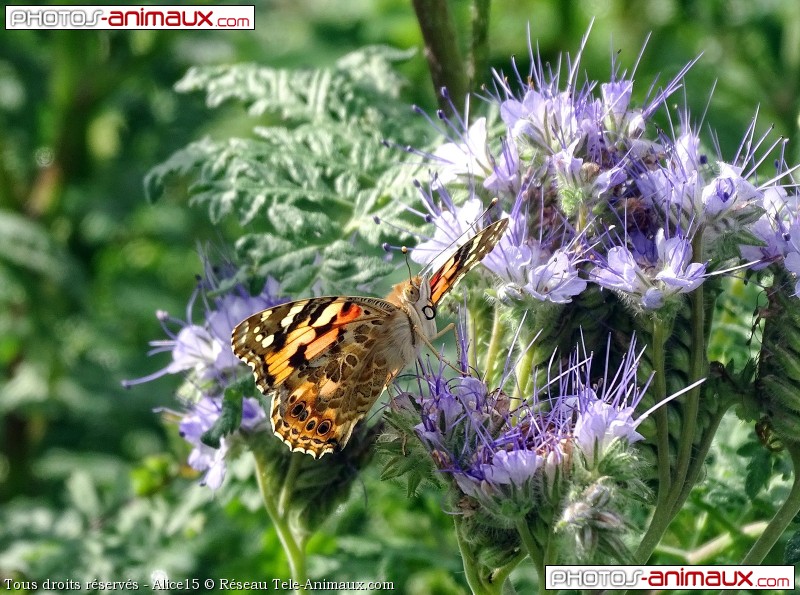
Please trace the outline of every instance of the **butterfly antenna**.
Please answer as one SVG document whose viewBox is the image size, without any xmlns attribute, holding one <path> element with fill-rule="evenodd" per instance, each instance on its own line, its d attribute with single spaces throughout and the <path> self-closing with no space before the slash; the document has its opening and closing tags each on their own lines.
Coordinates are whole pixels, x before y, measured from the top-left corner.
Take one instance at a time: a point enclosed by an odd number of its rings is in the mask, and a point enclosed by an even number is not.
<svg viewBox="0 0 800 595">
<path fill-rule="evenodd" d="M 405 246 L 401 246 L 401 251 L 404 256 L 406 266 L 408 271 L 409 276 L 409 280 L 410 282 L 413 277 L 413 275 L 410 266 L 408 255 L 409 252 L 407 247 Z"/>
</svg>

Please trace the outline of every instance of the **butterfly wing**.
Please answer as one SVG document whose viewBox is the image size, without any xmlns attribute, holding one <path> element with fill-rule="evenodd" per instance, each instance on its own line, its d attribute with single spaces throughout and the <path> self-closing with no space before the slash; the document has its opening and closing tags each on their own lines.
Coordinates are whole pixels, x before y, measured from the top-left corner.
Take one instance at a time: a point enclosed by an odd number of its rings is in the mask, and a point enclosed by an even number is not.
<svg viewBox="0 0 800 595">
<path fill-rule="evenodd" d="M 392 343 L 383 340 L 393 324 L 406 321 L 397 307 L 383 300 L 364 297 L 323 297 L 287 303 L 255 314 L 244 320 L 233 330 L 232 343 L 234 354 L 252 368 L 257 386 L 265 395 L 273 394 L 271 420 L 273 431 L 292 449 L 310 454 L 316 458 L 344 447 L 356 423 L 366 415 L 386 385 L 407 362 L 399 361 L 380 346 Z"/>
<path fill-rule="evenodd" d="M 485 257 L 495 246 L 501 238 L 508 225 L 508 219 L 504 218 L 489 225 L 459 248 L 430 279 L 431 299 L 434 305 L 439 303 L 443 296 L 454 287 L 459 280 Z"/>
</svg>

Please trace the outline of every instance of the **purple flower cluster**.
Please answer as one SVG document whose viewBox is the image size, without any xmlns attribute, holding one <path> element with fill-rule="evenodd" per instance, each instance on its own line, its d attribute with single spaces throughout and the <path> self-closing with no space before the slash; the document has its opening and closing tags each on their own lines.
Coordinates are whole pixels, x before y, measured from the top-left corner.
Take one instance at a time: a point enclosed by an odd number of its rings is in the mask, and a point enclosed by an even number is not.
<svg viewBox="0 0 800 595">
<path fill-rule="evenodd" d="M 246 317 L 259 311 L 286 302 L 286 298 L 278 297 L 279 287 L 275 279 L 268 279 L 260 293 L 253 297 L 242 285 L 237 285 L 220 295 L 220 283 L 210 268 L 206 266 L 206 277 L 199 284 L 188 304 L 185 321 L 174 318 L 161 310 L 157 315 L 169 339 L 152 341 L 150 354 L 170 352 L 173 360 L 165 368 L 141 378 L 123 381 L 123 386 L 128 387 L 153 380 L 168 374 L 184 373 L 186 379 L 182 395 L 189 395 L 187 409 L 180 422 L 180 435 L 194 447 L 187 462 L 195 469 L 206 472 L 202 483 L 213 489 L 220 487 L 225 475 L 225 458 L 229 445 L 225 438 L 221 438 L 220 449 L 215 449 L 201 442 L 201 436 L 213 426 L 220 416 L 223 391 L 237 374 L 246 369 L 232 351 L 230 340 L 233 327 Z M 266 421 L 266 416 L 258 401 L 252 398 L 244 398 L 240 428 L 246 431 L 254 430 Z M 204 311 L 202 324 L 192 323 L 194 306 L 199 296 L 203 297 Z M 209 300 L 208 295 L 216 296 Z"/>
<path fill-rule="evenodd" d="M 689 64 L 661 89 L 652 88 L 641 108 L 633 105 L 634 77 L 613 64 L 611 81 L 578 83 L 582 49 L 576 58 L 553 70 L 531 51 L 529 72 L 522 74 L 514 62 L 512 76 L 495 73 L 495 92 L 483 98 L 499 110 L 500 123 L 478 117 L 471 125 L 438 113 L 447 142 L 427 156 L 434 171 L 430 191 L 421 192 L 435 229 L 432 237 L 415 248 L 411 258 L 426 265 L 447 246 L 460 241 L 471 226 L 484 224 L 480 216 L 489 197 L 500 201 L 488 218 L 509 217 L 512 222 L 505 236 L 483 263 L 503 280 L 500 297 L 567 303 L 593 283 L 615 292 L 638 310 L 656 310 L 667 304 L 673 296 L 694 291 L 708 276 L 709 261 L 730 259 L 717 240 L 728 233 L 741 248 L 742 258 L 755 270 L 779 261 L 796 276 L 800 270 L 798 199 L 791 173 L 781 155 L 776 161 L 776 175 L 760 182 L 755 171 L 784 141 L 766 145 L 764 137 L 756 138 L 754 121 L 733 160 L 708 159 L 685 109 L 670 137 L 650 122 L 669 96 L 682 86 Z M 466 201 L 452 199 L 459 192 L 467 195 Z"/>
<path fill-rule="evenodd" d="M 511 379 L 505 376 L 499 389 L 490 390 L 482 380 L 470 375 L 448 380 L 440 363 L 422 365 L 417 378 L 419 385 L 414 394 L 403 393 L 395 399 L 395 406 L 410 411 L 421 410 L 421 420 L 415 427 L 416 433 L 438 468 L 452 477 L 460 492 L 477 500 L 495 517 L 519 518 L 552 496 L 559 480 L 571 477 L 575 464 L 594 469 L 616 442 L 633 443 L 643 438 L 636 430 L 641 420 L 633 415 L 644 391 L 636 384 L 636 371 L 641 353 L 637 354 L 633 343 L 615 371 L 606 363 L 604 378 L 590 378 L 593 354 L 573 354 L 559 371 L 540 384 L 534 376 L 534 387 L 529 397 L 514 404 L 502 389 Z M 467 343 L 462 339 L 459 346 L 462 357 L 466 357 Z M 417 408 L 410 406 L 411 399 L 417 402 Z"/>
</svg>

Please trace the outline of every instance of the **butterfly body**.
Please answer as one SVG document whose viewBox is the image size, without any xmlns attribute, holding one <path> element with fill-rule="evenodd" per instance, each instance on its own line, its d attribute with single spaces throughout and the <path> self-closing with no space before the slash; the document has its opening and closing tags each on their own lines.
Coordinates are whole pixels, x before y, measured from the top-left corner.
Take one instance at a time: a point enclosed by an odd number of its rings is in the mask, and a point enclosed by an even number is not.
<svg viewBox="0 0 800 595">
<path fill-rule="evenodd" d="M 332 296 L 295 301 L 262 311 L 245 319 L 232 331 L 233 352 L 252 369 L 258 389 L 273 398 L 270 418 L 274 433 L 292 449 L 317 457 L 344 448 L 355 426 L 367 413 L 389 382 L 416 358 L 422 345 L 437 335 L 436 306 L 453 285 L 491 250 L 505 231 L 508 221 L 504 219 L 487 227 L 463 246 L 431 277 L 416 277 L 397 284 L 386 298 Z"/>
</svg>

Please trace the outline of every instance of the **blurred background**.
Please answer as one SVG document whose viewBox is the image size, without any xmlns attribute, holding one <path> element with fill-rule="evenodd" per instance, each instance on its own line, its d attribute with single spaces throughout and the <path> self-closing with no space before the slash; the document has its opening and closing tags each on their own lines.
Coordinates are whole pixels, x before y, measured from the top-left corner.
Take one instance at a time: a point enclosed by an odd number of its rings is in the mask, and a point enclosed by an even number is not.
<svg viewBox="0 0 800 595">
<path fill-rule="evenodd" d="M 325 66 L 362 45 L 379 44 L 418 49 L 417 56 L 399 67 L 409 83 L 402 92 L 407 100 L 433 110 L 436 104 L 413 8 L 408 0 L 271 0 L 257 5 L 255 31 L 216 32 L 114 31 L 6 31 L 0 38 L 0 489 L 0 578 L 144 579 L 155 569 L 166 569 L 171 576 L 241 578 L 288 577 L 288 569 L 252 484 L 236 481 L 216 495 L 197 485 L 198 475 L 185 465 L 188 447 L 154 407 L 179 407 L 174 393 L 180 378 L 166 377 L 125 392 L 119 381 L 143 376 L 168 364 L 168 356 L 145 357 L 148 340 L 165 338 L 154 313 L 160 309 L 182 317 L 200 269 L 197 244 L 226 245 L 239 231 L 232 222 L 213 226 L 202 209 L 190 209 L 180 187 L 153 205 L 145 202 L 143 176 L 188 142 L 207 136 L 218 139 L 249 135 L 257 122 L 235 103 L 210 111 L 200 95 L 178 94 L 171 88 L 190 66 L 249 62 L 283 68 Z M 510 55 L 527 64 L 527 33 L 546 59 L 555 60 L 561 51 L 575 52 L 592 19 L 594 24 L 583 62 L 591 77 L 602 80 L 609 75 L 611 55 L 619 51 L 623 65 L 633 65 L 648 35 L 652 34 L 634 76 L 641 92 L 660 74 L 664 82 L 699 54 L 703 56 L 686 78 L 688 92 L 674 94 L 670 103 L 687 104 L 698 121 L 705 112 L 703 135 L 715 129 L 722 155 L 731 159 L 758 107 L 760 132 L 774 125 L 774 136 L 791 137 L 788 162 L 799 160 L 800 4 L 792 0 L 644 0 L 580 1 L 508 0 L 491 7 L 489 65 L 508 71 Z M 448 517 L 434 492 L 409 499 L 402 487 L 380 481 L 376 464 L 348 502 L 312 540 L 310 575 L 342 580 L 383 575 L 406 593 L 460 593 L 465 588 Z M 468 42 L 470 2 L 453 1 L 464 48 Z M 733 512 L 746 503 L 723 497 Z M 247 476 L 247 468 L 232 467 L 231 475 Z"/>
</svg>

